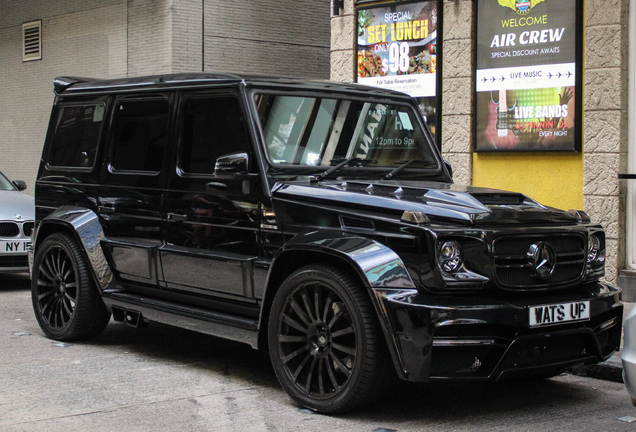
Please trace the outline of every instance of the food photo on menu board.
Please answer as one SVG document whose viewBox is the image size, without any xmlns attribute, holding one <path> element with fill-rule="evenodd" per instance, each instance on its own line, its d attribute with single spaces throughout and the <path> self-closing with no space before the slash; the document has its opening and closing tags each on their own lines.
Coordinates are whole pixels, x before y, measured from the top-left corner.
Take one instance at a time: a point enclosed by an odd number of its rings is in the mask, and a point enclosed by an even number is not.
<svg viewBox="0 0 636 432">
<path fill-rule="evenodd" d="M 437 1 L 420 2 L 378 7 L 358 10 L 357 49 L 357 78 L 359 83 L 401 91 L 415 97 L 426 97 L 435 96 L 436 88 L 437 54 L 436 44 L 437 36 Z"/>
<path fill-rule="evenodd" d="M 477 0 L 477 42 L 475 88 L 475 151 L 580 151 L 579 135 L 581 116 L 580 99 L 580 23 L 579 0 Z"/>
</svg>

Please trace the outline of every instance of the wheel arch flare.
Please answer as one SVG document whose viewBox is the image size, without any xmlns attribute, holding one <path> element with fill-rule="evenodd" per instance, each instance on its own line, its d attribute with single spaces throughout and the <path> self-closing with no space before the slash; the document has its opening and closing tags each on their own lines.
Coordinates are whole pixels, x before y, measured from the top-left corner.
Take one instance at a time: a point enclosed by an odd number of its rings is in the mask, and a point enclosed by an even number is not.
<svg viewBox="0 0 636 432">
<path fill-rule="evenodd" d="M 277 253 L 271 265 L 263 301 L 260 323 L 259 348 L 264 350 L 267 345 L 267 324 L 270 306 L 281 282 L 299 266 L 310 262 L 305 258 L 343 265 L 355 274 L 368 291 L 398 375 L 402 377 L 408 375 L 397 336 L 394 331 L 385 301 L 386 296 L 409 293 L 415 294 L 418 290 L 404 263 L 397 253 L 382 243 L 365 237 L 339 232 L 313 231 L 293 238 Z M 299 255 L 306 259 L 298 259 Z"/>
<path fill-rule="evenodd" d="M 33 248 L 51 234 L 62 230 L 71 234 L 80 244 L 90 264 L 91 272 L 99 290 L 103 292 L 112 286 L 115 280 L 100 243 L 105 237 L 103 230 L 96 213 L 88 209 L 80 207 L 64 206 L 55 210 L 40 222 L 37 227 L 33 239 Z M 30 256 L 30 267 L 34 261 Z"/>
</svg>

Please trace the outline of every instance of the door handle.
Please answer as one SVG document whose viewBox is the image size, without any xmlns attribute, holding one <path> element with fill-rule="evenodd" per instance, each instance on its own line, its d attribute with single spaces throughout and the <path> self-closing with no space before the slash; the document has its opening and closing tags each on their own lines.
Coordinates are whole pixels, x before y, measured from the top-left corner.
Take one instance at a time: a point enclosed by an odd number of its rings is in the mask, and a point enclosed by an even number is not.
<svg viewBox="0 0 636 432">
<path fill-rule="evenodd" d="M 188 217 L 186 214 L 174 213 L 167 213 L 167 219 L 171 221 L 185 221 L 189 218 Z"/>
</svg>

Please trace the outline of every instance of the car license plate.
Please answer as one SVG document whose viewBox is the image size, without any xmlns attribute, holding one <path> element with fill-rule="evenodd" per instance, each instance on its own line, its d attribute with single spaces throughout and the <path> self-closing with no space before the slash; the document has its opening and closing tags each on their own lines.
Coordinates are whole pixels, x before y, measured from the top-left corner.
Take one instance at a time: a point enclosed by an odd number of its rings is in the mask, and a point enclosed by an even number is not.
<svg viewBox="0 0 636 432">
<path fill-rule="evenodd" d="M 529 307 L 529 327 L 535 327 L 589 320 L 590 316 L 590 301 L 575 302 L 535 306 Z"/>
<path fill-rule="evenodd" d="M 28 251 L 31 246 L 31 240 L 11 240 L 9 241 L 0 241 L 0 254 L 11 254 L 24 253 L 28 252 Z"/>
</svg>

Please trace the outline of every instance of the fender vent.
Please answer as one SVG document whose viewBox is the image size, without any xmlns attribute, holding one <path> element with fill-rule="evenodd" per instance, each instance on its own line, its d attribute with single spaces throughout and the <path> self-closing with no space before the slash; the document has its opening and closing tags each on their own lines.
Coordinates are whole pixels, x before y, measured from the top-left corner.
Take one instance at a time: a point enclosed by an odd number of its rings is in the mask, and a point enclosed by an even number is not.
<svg viewBox="0 0 636 432">
<path fill-rule="evenodd" d="M 361 230 L 359 229 L 368 230 L 375 230 L 375 227 L 373 221 L 345 216 L 340 216 L 340 220 L 341 228 L 347 230 L 345 229 L 350 229 Z"/>
</svg>

